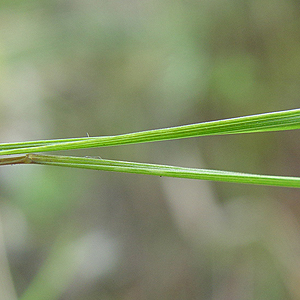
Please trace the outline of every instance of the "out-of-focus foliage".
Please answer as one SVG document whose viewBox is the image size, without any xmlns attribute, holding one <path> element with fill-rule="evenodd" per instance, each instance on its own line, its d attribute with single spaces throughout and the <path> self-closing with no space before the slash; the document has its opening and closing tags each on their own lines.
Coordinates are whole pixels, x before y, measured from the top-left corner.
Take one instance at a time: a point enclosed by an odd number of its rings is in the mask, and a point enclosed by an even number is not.
<svg viewBox="0 0 300 300">
<path fill-rule="evenodd" d="M 299 107 L 300 81 L 300 22 L 298 1 L 254 0 L 177 1 L 65 0 L 47 1 L 0 1 L 0 136 L 2 142 L 54 138 L 107 135 Z M 300 242 L 299 227 L 299 190 L 210 183 L 206 182 L 35 166 L 1 167 L 0 188 L 0 225 L 5 247 L 0 248 L 0 295 L 4 299 L 180 299 L 299 299 Z M 117 159 L 270 174 L 299 175 L 299 144 L 298 131 L 237 136 L 215 137 L 142 145 L 75 151 L 71 153 Z"/>
</svg>

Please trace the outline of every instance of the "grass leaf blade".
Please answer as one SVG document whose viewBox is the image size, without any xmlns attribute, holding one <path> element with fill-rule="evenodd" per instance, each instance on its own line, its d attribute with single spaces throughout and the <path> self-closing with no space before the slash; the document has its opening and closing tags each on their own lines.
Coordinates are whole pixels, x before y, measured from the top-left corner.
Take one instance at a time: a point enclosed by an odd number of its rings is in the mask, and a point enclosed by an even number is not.
<svg viewBox="0 0 300 300">
<path fill-rule="evenodd" d="M 287 187 L 300 188 L 300 177 L 277 176 L 267 175 L 262 175 L 234 172 L 214 170 L 190 168 L 162 165 L 110 160 L 79 157 L 60 156 L 50 155 L 42 155 L 32 154 L 27 156 L 27 163 L 68 167 L 88 169 L 120 172 L 140 174 L 172 177 L 205 180 L 252 184 L 259 185 L 263 185 Z"/>
<path fill-rule="evenodd" d="M 289 110 L 262 114 L 248 116 L 200 123 L 160 129 L 143 131 L 132 133 L 110 136 L 78 138 L 30 142 L 6 144 L 0 144 L 0 155 L 20 154 L 38 152 L 54 151 L 89 148 L 144 143 L 149 142 L 169 140 L 214 135 L 236 134 L 287 130 L 300 129 L 300 109 Z"/>
</svg>

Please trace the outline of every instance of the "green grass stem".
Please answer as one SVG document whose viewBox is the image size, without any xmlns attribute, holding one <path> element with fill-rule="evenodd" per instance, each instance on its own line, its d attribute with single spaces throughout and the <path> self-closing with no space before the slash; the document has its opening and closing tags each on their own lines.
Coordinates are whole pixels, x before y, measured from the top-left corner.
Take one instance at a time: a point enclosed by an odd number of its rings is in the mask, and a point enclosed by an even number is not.
<svg viewBox="0 0 300 300">
<path fill-rule="evenodd" d="M 54 151 L 89 148 L 142 143 L 177 139 L 213 135 L 218 135 L 248 133 L 300 129 L 300 109 L 289 110 L 255 115 L 234 118 L 193 124 L 167 128 L 143 131 L 132 133 L 111 136 L 91 137 L 66 139 L 33 141 L 29 142 L 11 143 L 0 144 L 0 155 L 20 154 L 38 152 Z"/>
<path fill-rule="evenodd" d="M 235 172 L 181 167 L 154 164 L 120 161 L 82 157 L 59 156 L 53 155 L 46 155 L 30 154 L 26 156 L 26 163 L 78 168 L 129 173 L 152 175 L 171 177 L 206 180 L 221 181 L 226 182 L 241 183 L 287 187 L 300 188 L 300 178 L 298 177 L 279 176 L 251 174 Z"/>
</svg>

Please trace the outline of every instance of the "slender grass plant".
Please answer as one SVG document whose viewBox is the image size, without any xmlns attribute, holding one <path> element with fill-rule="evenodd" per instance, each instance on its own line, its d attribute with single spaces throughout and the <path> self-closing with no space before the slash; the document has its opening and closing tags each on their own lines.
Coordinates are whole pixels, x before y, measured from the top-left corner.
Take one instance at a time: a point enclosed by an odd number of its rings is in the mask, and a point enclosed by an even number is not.
<svg viewBox="0 0 300 300">
<path fill-rule="evenodd" d="M 143 131 L 125 134 L 109 136 L 76 138 L 9 143 L 4 143 L 0 144 L 0 155 L 5 155 L 5 157 L 0 159 L 0 165 L 23 164 L 38 164 L 88 169 L 110 171 L 152 175 L 196 179 L 218 181 L 253 184 L 288 187 L 300 188 L 300 177 L 295 177 L 251 174 L 216 170 L 189 168 L 174 166 L 152 164 L 132 162 L 110 160 L 99 158 L 80 157 L 49 155 L 35 154 L 39 152 L 56 151 L 76 149 L 83 149 L 99 147 L 117 146 L 168 140 L 214 135 L 237 134 L 289 130 L 300 129 L 300 109 L 291 109 L 293 110 L 280 111 L 234 118 L 159 129 Z M 15 154 L 23 154 L 18 156 Z"/>
</svg>

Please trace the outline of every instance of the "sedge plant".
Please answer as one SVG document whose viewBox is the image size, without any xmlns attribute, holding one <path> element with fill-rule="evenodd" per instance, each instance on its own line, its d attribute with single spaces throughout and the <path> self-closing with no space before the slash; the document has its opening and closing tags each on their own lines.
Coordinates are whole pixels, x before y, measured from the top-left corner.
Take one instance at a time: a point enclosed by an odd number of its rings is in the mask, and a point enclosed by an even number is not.
<svg viewBox="0 0 300 300">
<path fill-rule="evenodd" d="M 0 144 L 0 155 L 5 157 L 0 159 L 0 165 L 25 164 L 36 164 L 78 168 L 108 171 L 153 175 L 194 179 L 253 184 L 275 186 L 300 188 L 300 177 L 251 174 L 227 171 L 205 169 L 189 168 L 174 166 L 132 162 L 112 160 L 97 158 L 35 154 L 40 152 L 55 151 L 101 147 L 116 146 L 187 138 L 214 135 L 239 134 L 300 129 L 300 109 L 288 110 L 233 118 L 187 125 L 130 133 L 111 136 L 90 137 L 31 141 L 27 142 L 5 143 Z"/>
</svg>

